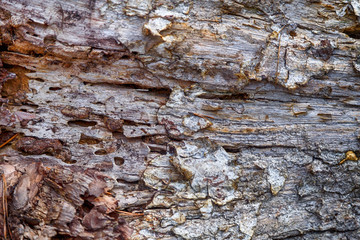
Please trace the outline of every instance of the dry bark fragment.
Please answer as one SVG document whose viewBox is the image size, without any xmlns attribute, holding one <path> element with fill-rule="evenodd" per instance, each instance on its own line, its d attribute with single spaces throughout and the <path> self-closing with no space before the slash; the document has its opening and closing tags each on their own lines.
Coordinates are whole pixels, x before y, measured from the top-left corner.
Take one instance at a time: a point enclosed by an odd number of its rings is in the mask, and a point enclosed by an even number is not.
<svg viewBox="0 0 360 240">
<path fill-rule="evenodd" d="M 31 137 L 24 137 L 17 141 L 16 146 L 17 149 L 26 153 L 31 154 L 38 155 L 42 154 L 47 153 L 53 154 L 58 153 L 62 150 L 63 146 L 61 142 L 59 140 L 47 139 L 38 139 Z"/>
<path fill-rule="evenodd" d="M 61 113 L 68 117 L 70 117 L 78 119 L 88 119 L 92 109 L 84 107 L 80 108 L 76 108 L 71 106 L 67 106 L 61 110 Z"/>
<path fill-rule="evenodd" d="M 37 231 L 42 231 L 42 235 L 46 240 L 58 234 L 72 237 L 87 237 L 94 239 L 100 236 L 106 239 L 129 239 L 131 231 L 116 212 L 117 205 L 117 201 L 113 196 L 106 195 L 106 192 L 112 188 L 105 183 L 105 176 L 94 170 L 78 171 L 81 169 L 71 168 L 66 168 L 59 166 L 54 166 L 50 169 L 38 163 L 20 167 L 27 170 L 23 173 L 9 165 L 1 165 L 1 169 L 5 170 L 9 189 L 13 189 L 11 205 L 9 205 L 10 223 L 11 230 L 16 239 L 24 237 L 32 232 L 23 232 L 19 230 L 27 224 L 33 227 L 35 236 Z M 45 230 L 53 228 L 52 232 Z M 78 219 L 82 219 L 81 223 Z"/>
</svg>

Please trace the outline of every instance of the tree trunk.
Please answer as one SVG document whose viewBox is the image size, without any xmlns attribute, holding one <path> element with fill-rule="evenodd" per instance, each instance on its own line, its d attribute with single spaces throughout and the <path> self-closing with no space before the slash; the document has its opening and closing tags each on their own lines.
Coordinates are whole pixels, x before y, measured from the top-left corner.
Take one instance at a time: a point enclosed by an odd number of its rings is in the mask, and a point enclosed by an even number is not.
<svg viewBox="0 0 360 240">
<path fill-rule="evenodd" d="M 0 68 L 0 132 L 1 187 L 0 234 L 6 239 L 259 239 L 360 239 L 360 167 L 359 162 L 360 76 L 360 5 L 358 1 L 306 0 L 267 1 L 251 0 L 192 1 L 148 0 L 73 0 L 65 1 L 43 0 L 1 0 L 0 11 Z"/>
</svg>

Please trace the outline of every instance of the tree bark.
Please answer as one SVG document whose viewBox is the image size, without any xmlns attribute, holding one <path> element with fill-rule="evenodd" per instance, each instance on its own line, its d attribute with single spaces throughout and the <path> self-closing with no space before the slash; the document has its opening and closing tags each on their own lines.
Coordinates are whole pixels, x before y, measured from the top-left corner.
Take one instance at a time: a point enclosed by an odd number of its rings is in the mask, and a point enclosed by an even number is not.
<svg viewBox="0 0 360 240">
<path fill-rule="evenodd" d="M 269 1 L 243 0 L 200 1 L 138 0 L 71 0 L 67 1 L 39 0 L 1 0 L 0 11 L 0 103 L 0 153 L 2 181 L 1 189 L 0 234 L 7 239 L 269 239 L 360 239 L 360 173 L 359 156 L 360 91 L 359 77 L 360 73 L 360 5 L 358 1 L 306 0 Z"/>
</svg>

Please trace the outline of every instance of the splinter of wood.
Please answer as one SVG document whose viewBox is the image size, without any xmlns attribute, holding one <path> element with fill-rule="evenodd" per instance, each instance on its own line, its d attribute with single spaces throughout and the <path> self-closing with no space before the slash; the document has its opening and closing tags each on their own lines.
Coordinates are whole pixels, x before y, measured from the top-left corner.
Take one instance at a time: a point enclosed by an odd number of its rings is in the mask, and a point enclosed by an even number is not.
<svg viewBox="0 0 360 240">
<path fill-rule="evenodd" d="M 117 212 L 121 215 L 130 216 L 144 216 L 144 213 L 134 213 L 118 210 L 115 211 Z"/>
<path fill-rule="evenodd" d="M 205 119 L 208 118 L 214 119 L 216 118 L 206 115 L 204 115 L 196 113 L 191 113 L 195 116 L 200 117 Z"/>
<path fill-rule="evenodd" d="M 16 137 L 17 137 L 18 133 L 17 133 L 9 139 L 7 141 L 0 145 L 0 149 L 1 148 L 10 142 Z"/>
<path fill-rule="evenodd" d="M 278 80 L 279 70 L 278 72 L 279 68 L 280 55 L 281 45 L 281 34 L 282 30 L 288 25 L 284 25 L 279 31 L 278 48 L 278 52 L 277 61 L 276 70 L 275 79 L 276 81 Z"/>
</svg>

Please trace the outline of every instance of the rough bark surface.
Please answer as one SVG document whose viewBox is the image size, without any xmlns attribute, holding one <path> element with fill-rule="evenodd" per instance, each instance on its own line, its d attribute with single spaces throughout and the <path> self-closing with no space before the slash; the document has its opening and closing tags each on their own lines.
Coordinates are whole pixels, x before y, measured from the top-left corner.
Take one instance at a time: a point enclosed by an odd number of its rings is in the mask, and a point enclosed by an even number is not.
<svg viewBox="0 0 360 240">
<path fill-rule="evenodd" d="M 233 0 L 202 1 L 138 0 L 72 0 L 66 1 L 44 0 L 0 0 L 0 126 L 1 194 L 0 235 L 10 239 L 247 239 L 360 239 L 360 167 L 359 163 L 360 83 L 360 3 L 356 0 L 279 1 Z"/>
</svg>

